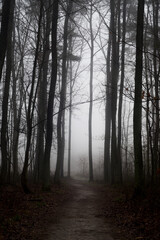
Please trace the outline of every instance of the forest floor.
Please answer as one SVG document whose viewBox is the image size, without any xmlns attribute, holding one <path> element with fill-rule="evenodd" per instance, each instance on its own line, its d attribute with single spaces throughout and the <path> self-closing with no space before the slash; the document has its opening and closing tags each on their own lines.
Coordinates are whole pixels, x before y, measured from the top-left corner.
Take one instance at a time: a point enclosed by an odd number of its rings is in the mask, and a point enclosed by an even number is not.
<svg viewBox="0 0 160 240">
<path fill-rule="evenodd" d="M 142 199 L 132 199 L 133 193 L 131 187 L 125 187 L 121 188 L 116 186 L 112 187 L 97 183 L 89 183 L 85 181 L 75 180 L 66 180 L 59 186 L 53 186 L 50 193 L 44 193 L 38 190 L 33 194 L 25 195 L 19 187 L 8 186 L 0 189 L 0 240 L 54 240 L 114 240 L 160 240 L 160 192 L 148 190 L 146 197 Z"/>
</svg>

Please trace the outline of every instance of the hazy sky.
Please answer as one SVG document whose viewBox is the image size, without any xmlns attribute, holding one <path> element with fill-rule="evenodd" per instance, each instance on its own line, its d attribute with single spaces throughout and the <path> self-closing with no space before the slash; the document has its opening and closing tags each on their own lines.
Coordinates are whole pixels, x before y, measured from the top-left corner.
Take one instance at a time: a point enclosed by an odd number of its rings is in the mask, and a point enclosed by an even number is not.
<svg viewBox="0 0 160 240">
<path fill-rule="evenodd" d="M 71 147 L 72 165 L 78 167 L 77 163 L 81 158 L 85 157 L 88 162 L 88 123 L 89 107 L 89 103 L 84 103 L 84 104 L 76 106 L 73 111 L 72 122 L 72 145 Z M 93 107 L 93 123 L 92 128 L 93 134 L 92 132 L 93 140 L 93 161 L 99 161 L 100 155 L 103 156 L 104 134 L 104 100 L 102 99 L 94 102 Z M 74 98 L 74 102 L 73 104 L 78 102 L 82 102 L 89 99 L 89 71 L 84 71 L 77 80 L 77 85 L 81 84 L 81 88 L 78 95 Z M 93 95 L 93 99 L 97 99 L 102 97 L 103 93 L 101 90 L 102 84 L 104 85 L 105 80 L 105 76 L 99 70 L 97 65 L 94 69 L 93 90 L 94 88 Z M 82 69 L 89 64 L 89 52 L 83 60 Z M 66 155 L 68 151 L 68 145 L 66 145 Z M 68 133 L 68 129 L 66 129 L 66 134 Z M 96 57 L 95 62 L 96 64 Z"/>
</svg>

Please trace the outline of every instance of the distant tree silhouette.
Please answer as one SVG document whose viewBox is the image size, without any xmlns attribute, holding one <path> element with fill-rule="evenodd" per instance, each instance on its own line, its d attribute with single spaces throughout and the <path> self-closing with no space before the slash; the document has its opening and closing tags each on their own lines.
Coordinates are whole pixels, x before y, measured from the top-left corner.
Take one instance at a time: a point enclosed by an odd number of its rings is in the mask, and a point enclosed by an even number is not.
<svg viewBox="0 0 160 240">
<path fill-rule="evenodd" d="M 142 147 L 142 97 L 142 80 L 143 60 L 143 38 L 144 18 L 144 0 L 139 0 L 138 3 L 137 24 L 136 45 L 136 59 L 135 80 L 135 88 L 134 109 L 134 117 L 133 121 L 134 127 L 134 145 L 135 165 L 135 178 L 136 192 L 140 194 L 143 188 L 143 168 Z"/>
</svg>

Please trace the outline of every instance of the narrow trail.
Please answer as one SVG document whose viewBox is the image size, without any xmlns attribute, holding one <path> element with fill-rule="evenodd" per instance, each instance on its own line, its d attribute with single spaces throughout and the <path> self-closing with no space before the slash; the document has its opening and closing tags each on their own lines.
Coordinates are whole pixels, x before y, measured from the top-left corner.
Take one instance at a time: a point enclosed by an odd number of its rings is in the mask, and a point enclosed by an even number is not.
<svg viewBox="0 0 160 240">
<path fill-rule="evenodd" d="M 70 201 L 63 205 L 59 214 L 55 222 L 51 225 L 49 229 L 49 233 L 45 236 L 45 240 L 124 240 L 116 233 L 114 228 L 107 223 L 107 221 L 100 212 L 101 206 L 101 202 L 100 195 L 93 185 L 85 182 L 84 181 L 72 180 L 70 183 L 72 187 L 74 192 L 74 196 Z"/>
</svg>

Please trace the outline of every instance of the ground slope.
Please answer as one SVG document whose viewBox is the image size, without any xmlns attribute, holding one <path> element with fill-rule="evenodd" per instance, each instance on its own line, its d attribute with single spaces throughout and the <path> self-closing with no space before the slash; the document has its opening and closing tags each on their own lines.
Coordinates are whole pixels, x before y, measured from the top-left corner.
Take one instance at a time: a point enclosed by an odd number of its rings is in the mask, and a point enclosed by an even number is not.
<svg viewBox="0 0 160 240">
<path fill-rule="evenodd" d="M 56 220 L 50 227 L 48 233 L 46 233 L 43 239 L 50 240 L 56 239 L 57 240 L 116 240 L 124 240 L 124 239 L 115 227 L 108 222 L 106 217 L 102 214 L 103 208 L 102 203 L 104 199 L 101 199 L 102 195 L 102 187 L 99 185 L 76 180 L 70 181 L 70 185 L 74 194 L 70 201 L 63 205 L 59 212 Z"/>
</svg>

